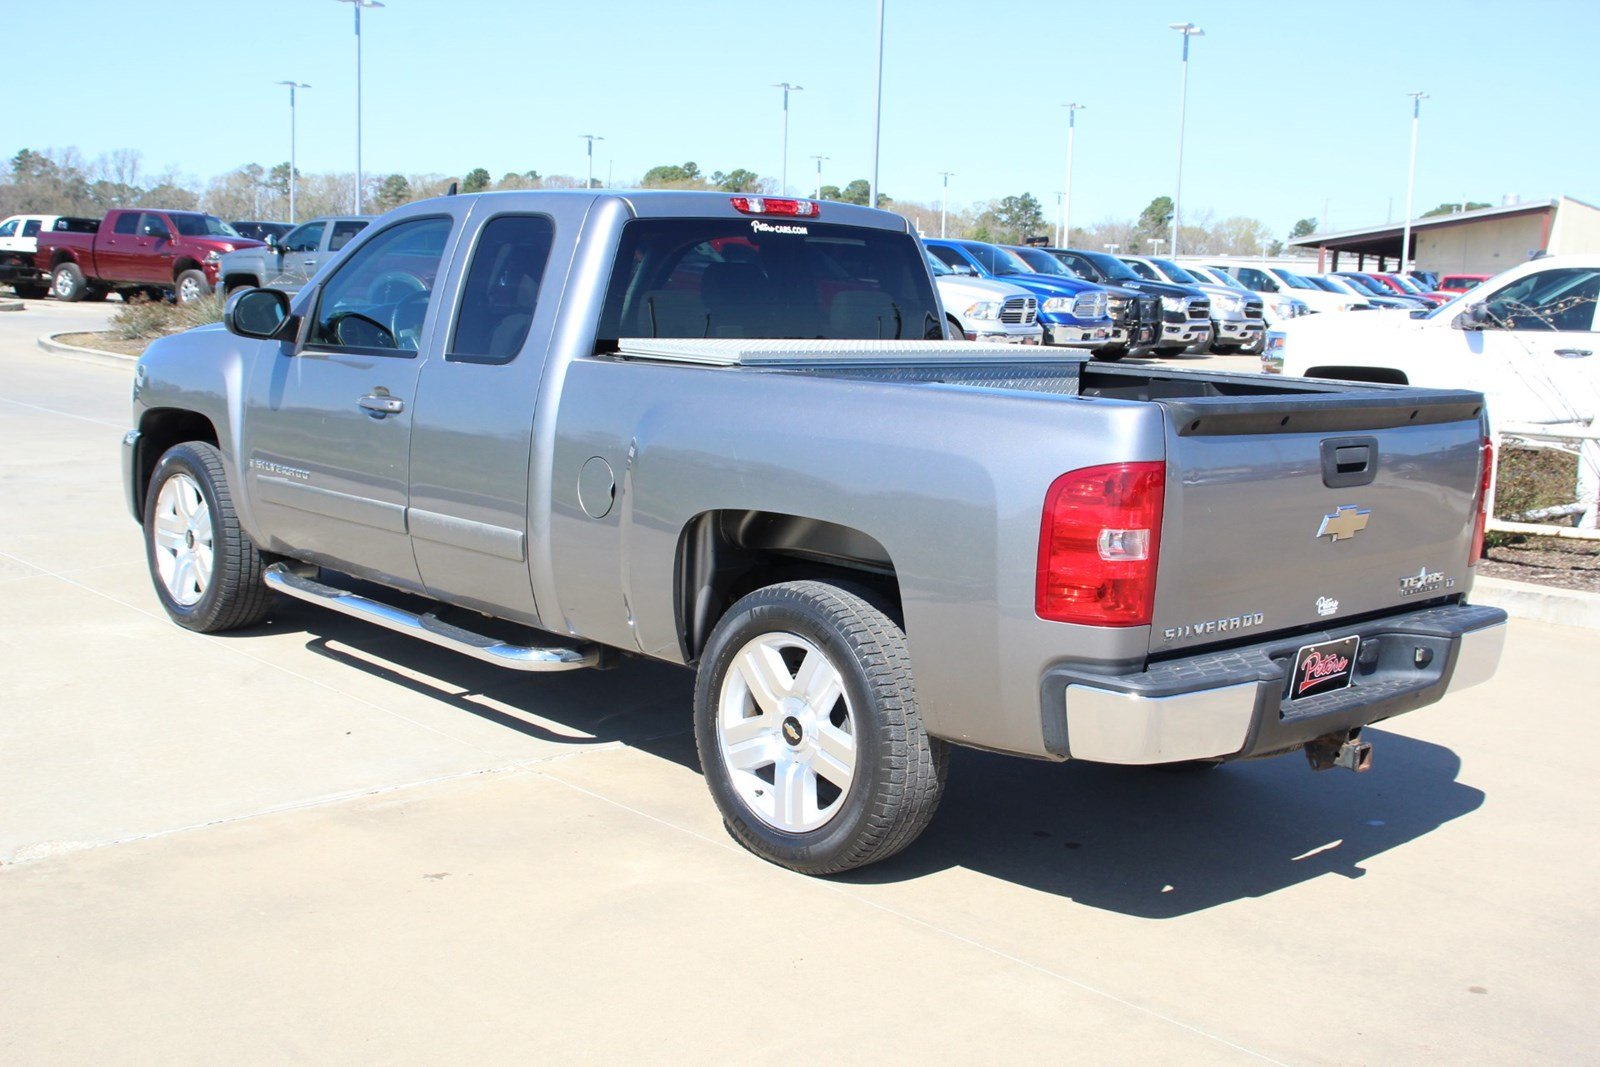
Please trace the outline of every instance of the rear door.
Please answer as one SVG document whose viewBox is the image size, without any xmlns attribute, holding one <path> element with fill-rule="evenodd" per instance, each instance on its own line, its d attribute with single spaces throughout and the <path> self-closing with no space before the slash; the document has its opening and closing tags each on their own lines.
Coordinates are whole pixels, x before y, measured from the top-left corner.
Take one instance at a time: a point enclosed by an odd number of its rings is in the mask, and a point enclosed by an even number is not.
<svg viewBox="0 0 1600 1067">
<path fill-rule="evenodd" d="M 1464 593 L 1471 582 L 1467 562 L 1474 525 L 1482 439 L 1478 402 L 1471 393 L 1444 394 L 1443 399 L 1377 391 L 1230 403 L 1226 398 L 1162 403 L 1168 414 L 1167 492 L 1151 640 L 1151 652 L 1163 652 L 1320 625 Z"/>
<path fill-rule="evenodd" d="M 138 246 L 141 213 L 135 209 L 109 212 L 93 242 L 94 254 L 93 270 L 106 280 L 123 281 L 134 281 L 132 264 L 139 250 Z"/>
<path fill-rule="evenodd" d="M 265 345 L 253 361 L 242 452 L 259 525 L 267 533 L 315 561 L 402 587 L 421 588 L 406 526 L 408 466 L 417 378 L 438 317 L 437 283 L 467 208 L 448 202 L 425 213 L 394 220 L 355 250 L 323 283 L 301 298 L 295 308 L 306 316 L 298 341 Z"/>
</svg>

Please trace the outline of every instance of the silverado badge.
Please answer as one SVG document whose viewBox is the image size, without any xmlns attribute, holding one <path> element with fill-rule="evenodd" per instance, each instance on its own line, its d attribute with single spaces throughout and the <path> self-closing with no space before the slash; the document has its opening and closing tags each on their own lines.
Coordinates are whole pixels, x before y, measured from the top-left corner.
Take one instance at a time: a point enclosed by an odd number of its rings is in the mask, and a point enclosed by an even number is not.
<svg viewBox="0 0 1600 1067">
<path fill-rule="evenodd" d="M 1333 513 L 1323 516 L 1316 537 L 1320 538 L 1326 536 L 1334 543 L 1341 539 L 1350 539 L 1357 533 L 1366 528 L 1371 510 L 1353 505 L 1341 505 Z"/>
</svg>

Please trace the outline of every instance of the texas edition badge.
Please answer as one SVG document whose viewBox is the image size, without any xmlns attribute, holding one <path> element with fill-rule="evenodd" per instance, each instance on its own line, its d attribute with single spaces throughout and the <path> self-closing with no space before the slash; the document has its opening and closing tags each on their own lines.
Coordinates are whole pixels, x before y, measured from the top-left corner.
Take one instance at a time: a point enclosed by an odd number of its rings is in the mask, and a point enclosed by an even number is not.
<svg viewBox="0 0 1600 1067">
<path fill-rule="evenodd" d="M 1350 684 L 1360 640 L 1357 635 L 1345 639 L 1301 647 L 1297 655 L 1290 686 L 1290 699 L 1295 700 L 1344 689 Z"/>
</svg>

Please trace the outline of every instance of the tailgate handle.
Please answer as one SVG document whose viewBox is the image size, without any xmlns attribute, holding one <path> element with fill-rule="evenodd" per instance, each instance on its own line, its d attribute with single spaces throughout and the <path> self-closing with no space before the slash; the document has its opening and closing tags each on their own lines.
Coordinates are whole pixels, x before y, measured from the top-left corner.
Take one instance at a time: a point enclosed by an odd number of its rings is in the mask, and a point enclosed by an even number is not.
<svg viewBox="0 0 1600 1067">
<path fill-rule="evenodd" d="M 1321 442 L 1322 473 L 1325 487 L 1340 488 L 1366 485 L 1375 481 L 1379 455 L 1377 438 L 1372 437 L 1329 438 Z"/>
</svg>

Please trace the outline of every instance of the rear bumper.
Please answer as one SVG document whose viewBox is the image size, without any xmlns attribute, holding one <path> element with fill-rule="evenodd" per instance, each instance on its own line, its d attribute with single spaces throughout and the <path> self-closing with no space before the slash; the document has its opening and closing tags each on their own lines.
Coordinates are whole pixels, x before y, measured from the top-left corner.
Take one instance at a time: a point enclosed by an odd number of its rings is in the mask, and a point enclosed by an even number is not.
<svg viewBox="0 0 1600 1067">
<path fill-rule="evenodd" d="M 1446 695 L 1489 680 L 1497 668 L 1504 640 L 1506 612 L 1475 605 L 1446 605 L 1343 627 L 1155 664 L 1144 672 L 1103 676 L 1064 666 L 1046 672 L 1041 691 L 1046 742 L 1060 756 L 1116 764 L 1153 764 L 1194 760 L 1232 760 L 1287 752 L 1319 737 L 1355 729 L 1434 703 Z M 1354 635 L 1362 637 L 1355 678 L 1348 689 L 1298 701 L 1287 700 L 1288 678 L 1300 647 Z"/>
</svg>

